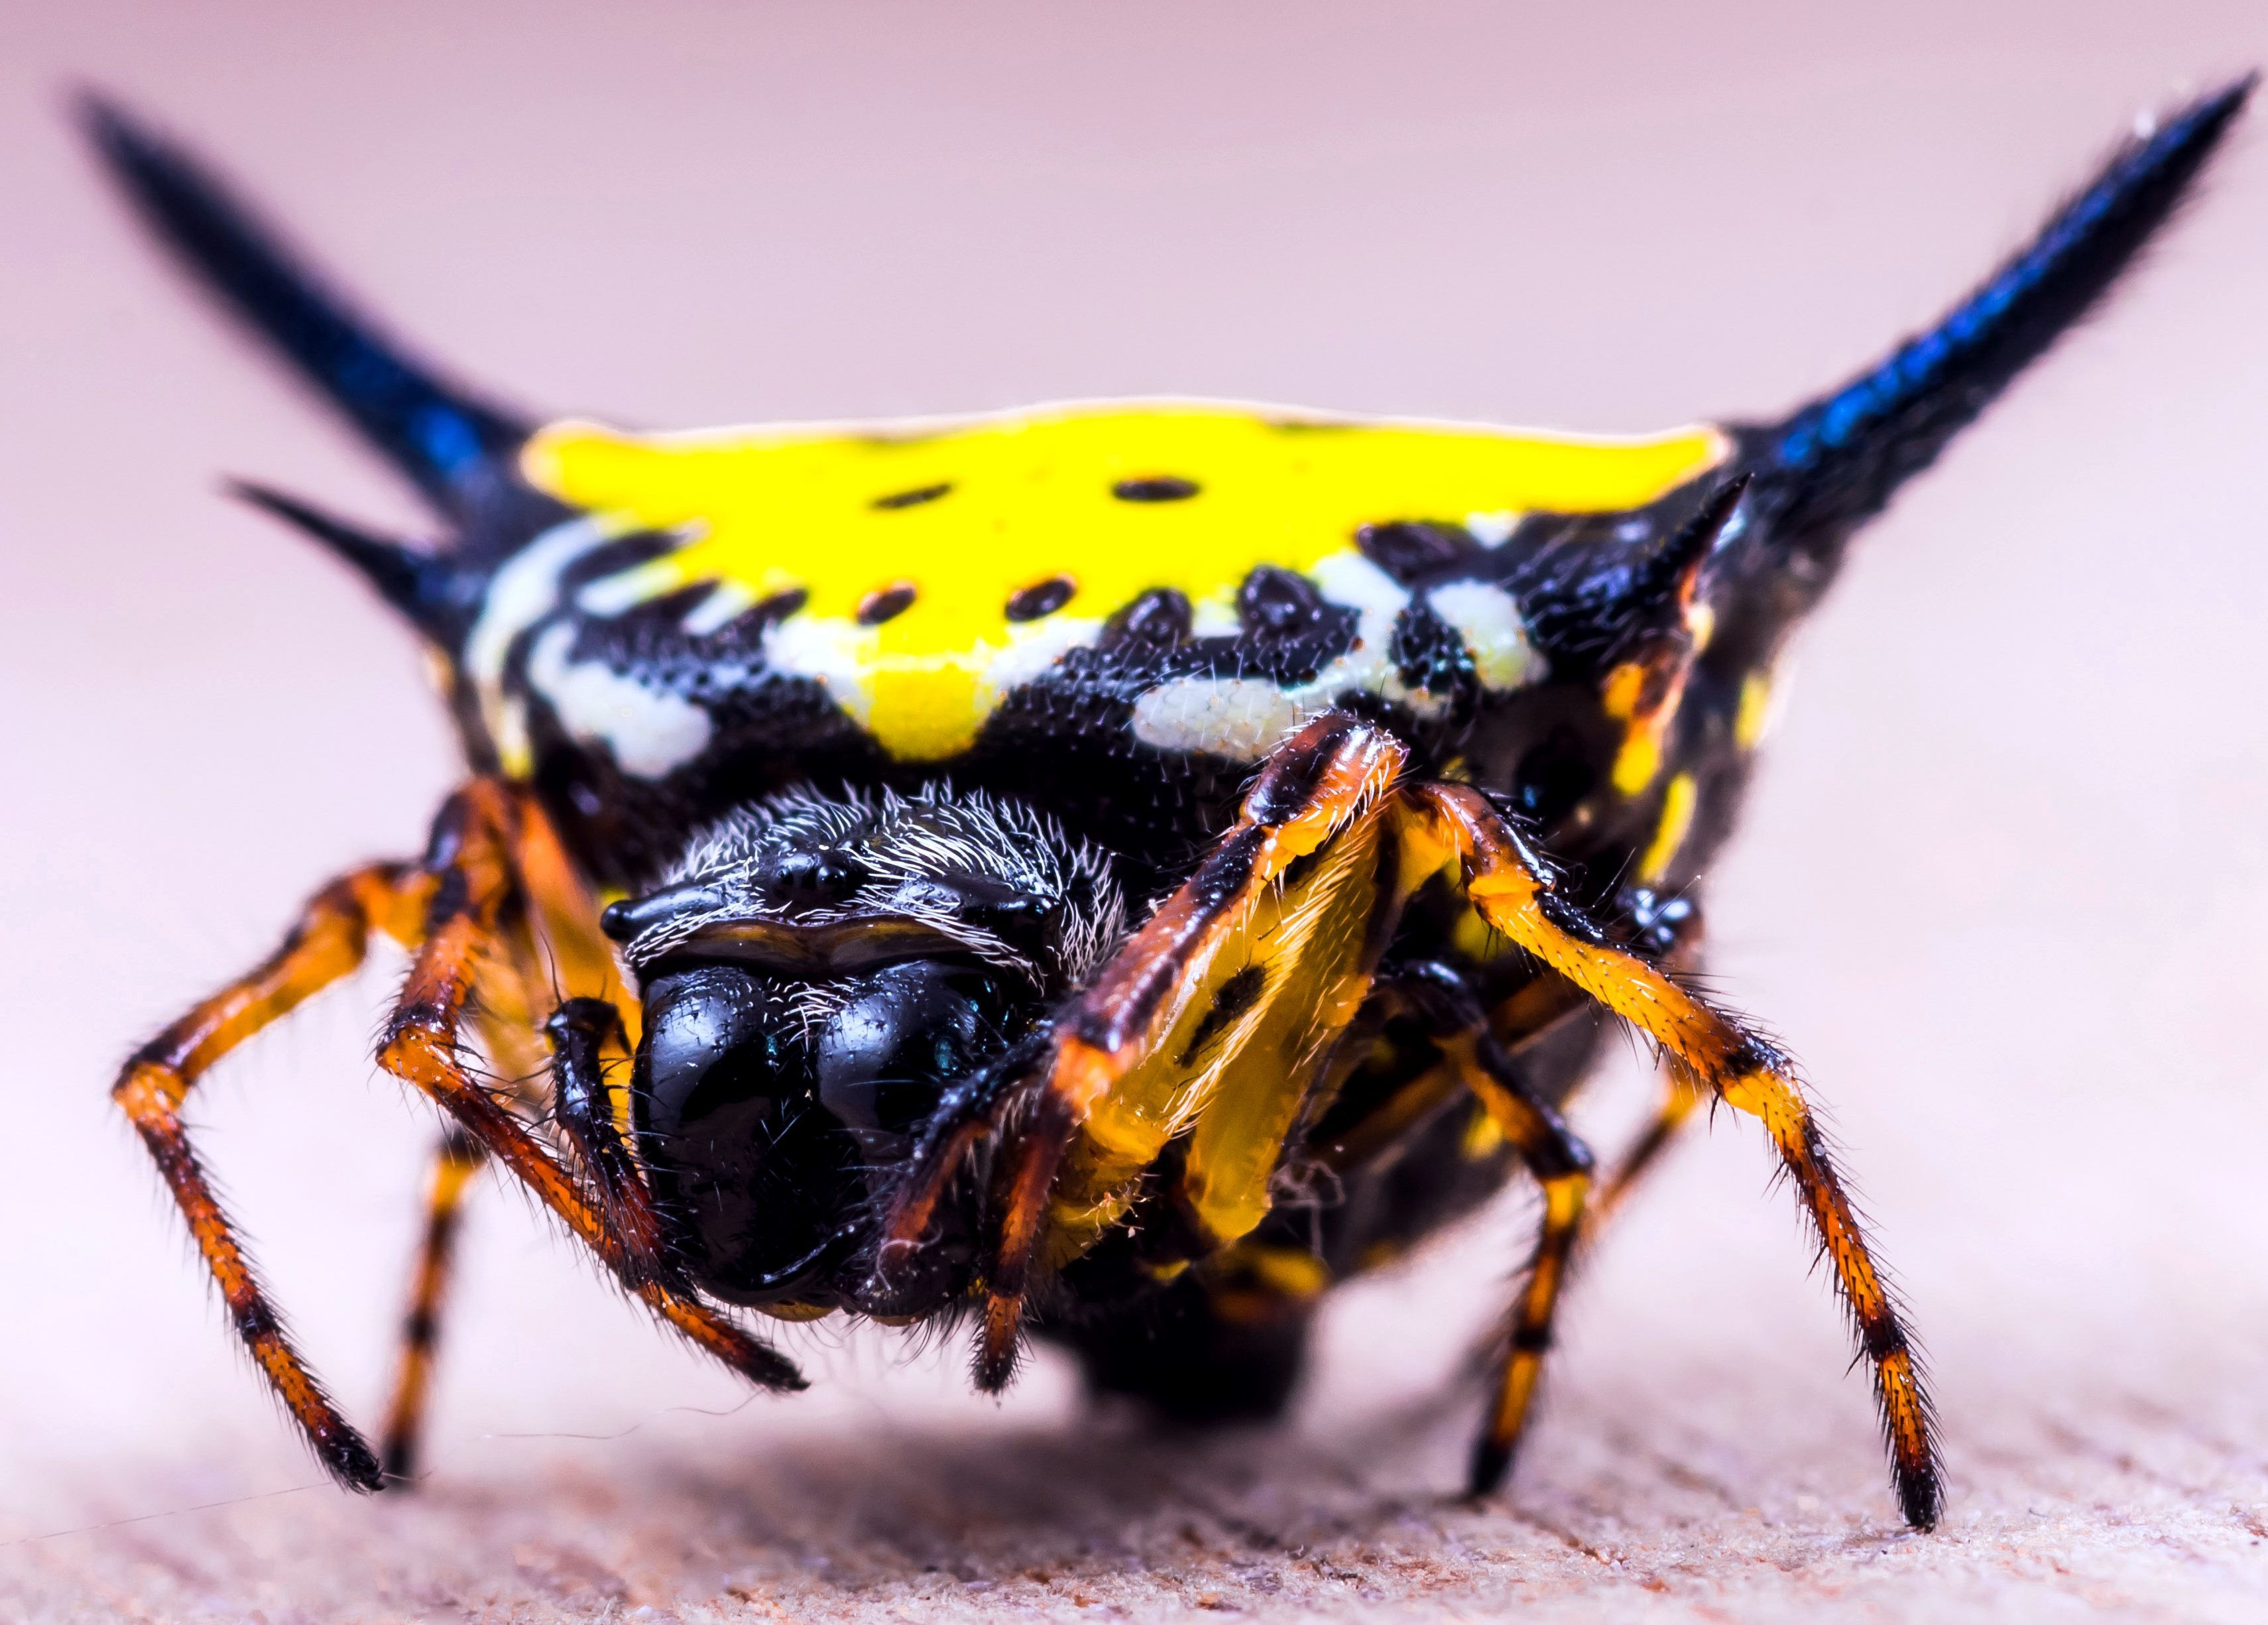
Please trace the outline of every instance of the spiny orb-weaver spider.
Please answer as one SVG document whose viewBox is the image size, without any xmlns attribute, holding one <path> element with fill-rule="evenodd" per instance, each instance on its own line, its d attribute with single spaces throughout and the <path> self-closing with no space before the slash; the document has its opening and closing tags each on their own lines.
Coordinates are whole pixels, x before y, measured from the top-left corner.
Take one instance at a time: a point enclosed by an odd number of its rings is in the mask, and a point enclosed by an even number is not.
<svg viewBox="0 0 2268 1625">
<path fill-rule="evenodd" d="M 1705 1099 L 1760 1118 L 1809 1219 L 1869 1364 L 1905 1519 L 1930 1528 L 1942 1504 L 1932 1412 L 1915 1352 L 1786 1055 L 1694 989 L 1701 881 L 1734 823 L 1785 643 L 1833 577 L 1850 535 L 2108 289 L 2183 196 L 2250 91 L 2248 78 L 2138 135 L 1978 290 L 1870 371 L 1780 420 L 1609 440 L 1193 401 L 1080 402 L 989 417 L 655 436 L 522 418 L 449 384 L 366 326 L 185 154 L 107 102 L 87 103 L 88 129 L 143 217 L 227 306 L 280 350 L 417 488 L 446 531 L 438 546 L 411 546 L 260 485 L 239 489 L 355 567 L 438 652 L 469 768 L 418 859 L 359 868 L 319 891 L 277 953 L 144 1045 L 114 1089 L 180 1205 L 243 1341 L 334 1476 L 364 1491 L 411 1474 L 459 1201 L 479 1166 L 499 1160 L 654 1313 L 757 1385 L 799 1388 L 797 1370 L 729 1313 L 976 1319 L 976 1383 L 1006 1385 L 1027 1326 L 1076 1352 L 1092 1385 L 1196 1420 L 1272 1414 L 1291 1393 L 1318 1295 L 1469 1212 L 1524 1167 L 1543 1189 L 1539 1243 L 1506 1321 L 1472 1490 L 1500 1482 L 1528 1416 L 1572 1250 Z M 382 1463 L 294 1350 L 194 1151 L 181 1113 L 196 1081 L 236 1046 L 358 965 L 379 934 L 412 955 L 378 1059 L 446 1115 Z M 1608 1178 L 1559 1116 L 1616 1017 L 1667 1059 L 1659 1112 Z"/>
</svg>

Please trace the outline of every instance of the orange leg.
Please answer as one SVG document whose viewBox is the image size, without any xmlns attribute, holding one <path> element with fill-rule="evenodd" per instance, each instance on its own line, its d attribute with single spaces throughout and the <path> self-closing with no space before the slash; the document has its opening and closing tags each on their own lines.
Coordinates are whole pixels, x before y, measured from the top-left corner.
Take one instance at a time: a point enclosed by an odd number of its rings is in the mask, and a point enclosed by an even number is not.
<svg viewBox="0 0 2268 1625">
<path fill-rule="evenodd" d="M 475 781 L 445 806 L 423 865 L 378 865 L 347 875 L 319 893 L 283 947 L 266 962 L 177 1021 L 130 1060 L 113 1092 L 153 1156 L 217 1285 L 239 1336 L 328 1469 L 345 1486 L 367 1491 L 383 1487 L 381 1467 L 364 1440 L 344 1419 L 292 1346 L 193 1148 L 181 1111 L 194 1085 L 228 1052 L 364 962 L 372 935 L 389 934 L 416 954 L 380 1053 L 381 1064 L 432 1096 L 483 1153 L 497 1157 L 630 1283 L 637 1296 L 687 1337 L 762 1386 L 800 1387 L 793 1365 L 708 1306 L 649 1281 L 638 1283 L 630 1251 L 516 1116 L 465 1070 L 459 1033 L 482 968 L 511 953 L 512 936 L 526 920 L 512 849 L 523 810 L 513 790 L 491 781 Z"/>
<path fill-rule="evenodd" d="M 1048 1200 L 1067 1146 L 1089 1112 L 1174 1022 L 1211 960 L 1251 912 L 1263 892 L 1390 787 L 1404 755 L 1389 737 L 1352 718 L 1333 715 L 1311 722 L 1273 755 L 1247 795 L 1239 821 L 1057 1022 L 1048 1040 L 1053 1050 L 1019 1062 L 1040 1074 L 1035 1089 L 1019 1090 L 1022 1074 L 1003 1074 L 987 1105 L 990 1114 L 1027 1094 L 1031 1115 L 1007 1141 L 996 1184 L 1000 1198 L 976 1372 L 980 1386 L 997 1389 L 1012 1375 L 1032 1264 L 1045 1229 Z M 944 1185 L 987 1121 L 967 1111 L 925 1134 L 885 1230 L 884 1254 L 917 1242 Z"/>
<path fill-rule="evenodd" d="M 1594 1167 L 1591 1153 L 1548 1103 L 1537 1096 L 1491 1039 L 1484 1033 L 1461 1035 L 1442 1045 L 1450 1064 L 1482 1102 L 1540 1185 L 1545 1201 L 1537 1244 L 1522 1291 L 1515 1304 L 1498 1365 L 1496 1393 L 1486 1428 L 1476 1445 L 1469 1471 L 1472 1494 L 1485 1495 L 1502 1481 L 1516 1452 L 1552 1341 L 1556 1308 L 1582 1224 Z"/>
<path fill-rule="evenodd" d="M 350 974 L 364 963 L 371 936 L 382 931 L 413 947 L 419 938 L 431 878 L 403 865 L 375 865 L 342 877 L 317 894 L 281 949 L 263 964 L 178 1020 L 131 1059 L 113 1092 L 158 1166 L 220 1290 L 235 1328 L 268 1381 L 300 1426 L 326 1468 L 344 1485 L 368 1492 L 383 1487 L 379 1464 L 360 1436 L 345 1421 L 292 1345 L 190 1142 L 180 1112 L 190 1090 L 223 1056 L 325 987 Z"/>
<path fill-rule="evenodd" d="M 631 1292 L 690 1341 L 761 1386 L 793 1390 L 805 1385 L 792 1363 L 711 1307 L 653 1279 L 641 1279 L 641 1261 L 573 1180 L 519 1120 L 466 1070 L 459 1037 L 482 959 L 497 945 L 502 928 L 520 903 L 512 853 L 520 811 L 512 790 L 493 781 L 477 780 L 453 797 L 438 819 L 431 864 L 437 880 L 426 934 L 380 1044 L 379 1064 L 427 1094 L 474 1140 L 515 1176 L 601 1259 Z"/>
<path fill-rule="evenodd" d="M 460 1131 L 446 1132 L 436 1152 L 427 1204 L 427 1217 L 413 1277 L 395 1381 L 382 1436 L 384 1470 L 387 1479 L 404 1483 L 415 1477 L 441 1315 L 449 1285 L 455 1240 L 464 1198 L 487 1155 Z"/>
<path fill-rule="evenodd" d="M 1916 1528 L 1933 1528 L 1940 1512 L 1942 1492 L 1932 1412 L 1918 1360 L 1894 1298 L 1876 1264 L 1790 1060 L 1735 1018 L 1712 1008 L 1661 970 L 1613 945 L 1576 909 L 1552 892 L 1549 871 L 1484 797 L 1465 787 L 1433 783 L 1412 793 L 1411 805 L 1460 864 L 1466 895 L 1494 929 L 1654 1040 L 1689 1085 L 1763 1121 L 1815 1230 L 1864 1355 L 1871 1364 L 1902 1512 Z"/>
</svg>

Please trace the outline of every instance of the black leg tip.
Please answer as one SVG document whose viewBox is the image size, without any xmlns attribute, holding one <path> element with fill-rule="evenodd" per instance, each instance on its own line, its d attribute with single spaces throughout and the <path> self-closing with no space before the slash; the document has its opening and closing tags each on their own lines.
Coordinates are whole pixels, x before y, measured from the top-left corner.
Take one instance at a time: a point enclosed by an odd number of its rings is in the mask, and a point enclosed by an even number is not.
<svg viewBox="0 0 2268 1625">
<path fill-rule="evenodd" d="M 1012 1334 L 1002 1338 L 996 1328 L 989 1327 L 978 1339 L 972 1360 L 971 1371 L 973 1384 L 980 1392 L 997 1397 L 1012 1383 L 1020 1364 L 1021 1338 Z"/>
<path fill-rule="evenodd" d="M 342 1487 L 359 1493 L 376 1494 L 386 1489 L 388 1482 L 379 1460 L 363 1438 L 350 1429 L 342 1429 L 337 1435 L 316 1440 L 316 1452 L 323 1467 Z"/>
<path fill-rule="evenodd" d="M 1502 1486 L 1510 1468 L 1513 1453 L 1511 1448 L 1484 1433 L 1474 1445 L 1468 1477 L 1467 1495 L 1469 1499 L 1479 1500 L 1493 1495 Z"/>
<path fill-rule="evenodd" d="M 1917 1473 L 1901 1471 L 1896 1477 L 1897 1496 L 1905 1523 L 1919 1533 L 1929 1533 L 1936 1529 L 1942 1515 L 1943 1489 L 1933 1470 Z"/>
<path fill-rule="evenodd" d="M 387 1487 L 397 1490 L 413 1487 L 418 1464 L 416 1445 L 408 1439 L 395 1438 L 386 1441 L 382 1457 L 382 1474 Z"/>
<path fill-rule="evenodd" d="M 755 1353 L 739 1363 L 741 1373 L 755 1385 L 772 1392 L 794 1393 L 805 1391 L 809 1386 L 808 1380 L 792 1360 L 764 1345 L 755 1345 Z"/>
<path fill-rule="evenodd" d="M 1004 1356 L 989 1349 L 980 1349 L 973 1364 L 972 1374 L 974 1386 L 983 1393 L 997 1396 L 1004 1393 L 1013 1380 L 1019 1363 L 1016 1350 L 1012 1348 Z"/>
</svg>

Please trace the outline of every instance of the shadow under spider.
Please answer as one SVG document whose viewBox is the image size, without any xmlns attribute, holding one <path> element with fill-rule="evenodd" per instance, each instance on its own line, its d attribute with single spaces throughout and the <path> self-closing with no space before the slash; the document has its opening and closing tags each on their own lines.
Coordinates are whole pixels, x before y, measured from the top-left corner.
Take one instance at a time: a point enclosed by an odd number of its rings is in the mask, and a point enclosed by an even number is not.
<svg viewBox="0 0 2268 1625">
<path fill-rule="evenodd" d="M 1429 1520 L 1464 1504 L 1453 1486 L 1475 1400 L 1465 1383 L 1444 1383 L 1440 1391 L 1361 1417 L 1343 1430 L 1263 1424 L 1200 1431 L 1147 1425 L 1124 1407 L 1094 1405 L 1063 1424 L 1019 1428 L 881 1427 L 850 1438 L 795 1438 L 731 1457 L 665 1460 L 652 1468 L 659 1489 L 705 1517 L 709 1541 L 741 1545 L 747 1554 L 801 1554 L 802 1565 L 852 1585 L 939 1570 L 963 1577 L 1137 1559 L 1137 1567 L 1211 1555 L 1250 1557 L 1362 1543 L 1413 1518 Z"/>
</svg>

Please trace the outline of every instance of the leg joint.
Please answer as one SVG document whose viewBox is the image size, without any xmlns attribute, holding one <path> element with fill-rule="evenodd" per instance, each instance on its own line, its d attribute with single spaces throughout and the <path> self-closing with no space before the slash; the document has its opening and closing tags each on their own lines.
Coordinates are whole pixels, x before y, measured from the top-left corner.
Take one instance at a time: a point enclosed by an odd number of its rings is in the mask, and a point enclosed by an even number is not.
<svg viewBox="0 0 2268 1625">
<path fill-rule="evenodd" d="M 1893 1314 L 1881 1313 L 1862 1319 L 1860 1327 L 1862 1347 L 1866 1355 L 1877 1364 L 1893 1357 L 1910 1352 L 1909 1338 L 1903 1326 Z"/>
</svg>

